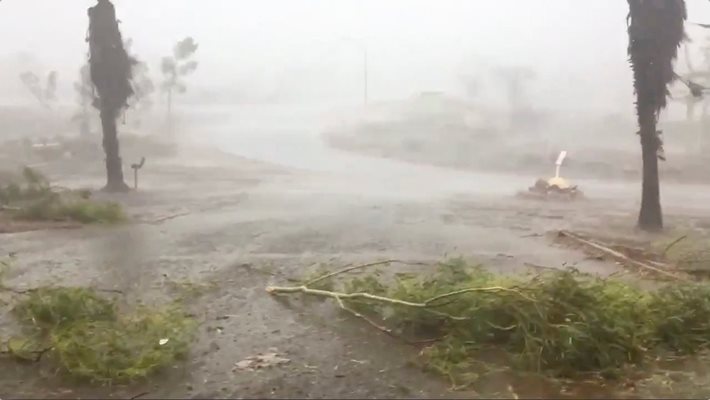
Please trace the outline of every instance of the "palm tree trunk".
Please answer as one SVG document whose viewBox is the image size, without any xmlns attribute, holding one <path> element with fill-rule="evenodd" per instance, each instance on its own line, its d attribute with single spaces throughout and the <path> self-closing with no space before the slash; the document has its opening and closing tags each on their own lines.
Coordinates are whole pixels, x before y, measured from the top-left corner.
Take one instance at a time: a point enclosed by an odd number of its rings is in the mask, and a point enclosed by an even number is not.
<svg viewBox="0 0 710 400">
<path fill-rule="evenodd" d="M 628 52 L 634 76 L 634 89 L 636 96 L 636 105 L 642 152 L 643 169 L 642 198 L 638 221 L 638 228 L 648 231 L 657 231 L 663 229 L 663 223 L 660 196 L 658 161 L 663 155 L 659 154 L 661 139 L 656 129 L 659 113 L 667 106 L 668 86 L 678 76 L 673 70 L 673 63 L 677 56 L 677 52 L 685 37 L 684 23 L 687 18 L 687 12 L 684 0 L 627 0 L 630 11 L 627 18 L 627 29 L 629 37 Z"/>
<path fill-rule="evenodd" d="M 656 120 L 654 108 L 648 107 L 639 107 L 639 119 L 643 166 L 642 171 L 643 176 L 642 181 L 642 194 L 641 207 L 638 220 L 638 227 L 647 231 L 659 231 L 663 229 L 663 222 L 660 198 L 660 189 L 658 165 L 658 157 L 659 139 L 656 132 Z"/>
<path fill-rule="evenodd" d="M 127 191 L 131 189 L 125 184 L 123 175 L 117 131 L 116 116 L 112 110 L 102 109 L 100 115 L 103 131 L 103 145 L 106 157 L 107 183 L 104 190 L 111 192 Z"/>
</svg>

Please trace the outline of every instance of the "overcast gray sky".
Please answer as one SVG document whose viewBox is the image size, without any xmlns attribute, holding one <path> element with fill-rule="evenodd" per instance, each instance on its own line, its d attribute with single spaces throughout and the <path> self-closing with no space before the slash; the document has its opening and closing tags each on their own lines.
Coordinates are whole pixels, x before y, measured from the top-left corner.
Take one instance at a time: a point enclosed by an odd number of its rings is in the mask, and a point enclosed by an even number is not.
<svg viewBox="0 0 710 400">
<path fill-rule="evenodd" d="M 456 91 L 460 89 L 457 75 L 489 67 L 509 65 L 531 66 L 538 71 L 540 78 L 534 93 L 541 103 L 564 106 L 577 102 L 583 107 L 610 109 L 628 106 L 631 99 L 630 77 L 626 57 L 626 1 L 620 0 L 193 0 L 114 0 L 124 35 L 134 39 L 136 53 L 151 64 L 156 73 L 160 57 L 169 51 L 176 40 L 191 34 L 200 44 L 200 69 L 192 79 L 193 85 L 211 87 L 225 83 L 229 86 L 249 85 L 264 88 L 275 87 L 291 73 L 311 71 L 314 86 L 322 79 L 324 90 L 329 86 L 328 79 L 339 79 L 348 90 L 356 90 L 360 82 L 361 54 L 354 43 L 342 39 L 348 37 L 367 43 L 370 63 L 372 97 L 383 99 L 407 96 L 422 90 Z M 59 69 L 65 78 L 65 89 L 71 85 L 66 76 L 77 70 L 86 51 L 84 39 L 87 23 L 86 8 L 96 2 L 87 0 L 3 0 L 0 4 L 0 60 L 16 59 L 19 52 L 34 55 L 45 69 Z M 703 0 L 687 0 L 691 21 L 710 22 L 710 2 Z M 0 68 L 0 82 L 7 79 Z M 16 75 L 11 77 L 16 86 Z"/>
</svg>

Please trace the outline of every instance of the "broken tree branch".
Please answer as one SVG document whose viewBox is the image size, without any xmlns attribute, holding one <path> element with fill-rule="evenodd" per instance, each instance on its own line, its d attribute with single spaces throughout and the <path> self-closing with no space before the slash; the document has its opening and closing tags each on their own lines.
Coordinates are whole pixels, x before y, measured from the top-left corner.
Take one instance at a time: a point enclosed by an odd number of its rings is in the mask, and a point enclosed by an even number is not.
<svg viewBox="0 0 710 400">
<path fill-rule="evenodd" d="M 620 263 L 630 264 L 676 280 L 687 280 L 687 279 L 655 267 L 647 263 L 635 260 L 618 251 L 579 236 L 573 233 L 566 231 L 559 231 L 559 235 L 573 240 L 588 247 L 590 247 L 602 252 L 609 256 L 610 256 Z"/>
<path fill-rule="evenodd" d="M 687 235 L 683 235 L 672 242 L 666 246 L 662 254 L 665 257 L 670 250 L 676 245 L 687 238 Z"/>
<path fill-rule="evenodd" d="M 395 263 L 405 264 L 410 265 L 429 265 L 425 263 L 409 262 L 394 259 L 392 260 L 388 260 L 370 263 L 361 265 L 351 266 L 342 269 L 331 273 L 326 274 L 320 277 L 314 279 L 304 284 L 306 287 L 341 274 L 349 272 L 360 269 L 383 265 L 387 265 Z"/>
<path fill-rule="evenodd" d="M 272 287 L 266 287 L 266 292 L 273 295 L 280 294 L 289 294 L 300 293 L 308 295 L 333 298 L 340 302 L 344 299 L 365 299 L 388 304 L 422 309 L 426 311 L 444 318 L 457 321 L 461 321 L 468 320 L 468 317 L 460 317 L 429 309 L 434 307 L 426 303 L 417 303 L 375 295 L 368 293 L 345 293 L 316 289 L 312 289 L 305 286 L 287 287 Z"/>
<path fill-rule="evenodd" d="M 188 211 L 183 211 L 185 212 L 181 212 L 168 215 L 164 216 L 148 221 L 146 221 L 146 223 L 154 225 L 162 223 L 167 221 L 170 220 L 182 217 L 189 215 L 191 213 Z"/>
<path fill-rule="evenodd" d="M 507 292 L 514 293 L 532 302 L 535 302 L 535 300 L 527 296 L 519 291 L 512 288 L 508 288 L 496 286 L 496 287 L 475 288 L 471 288 L 463 289 L 448 293 L 436 296 L 430 299 L 425 301 L 425 305 L 429 306 L 439 300 L 468 293 L 475 292 Z"/>
<path fill-rule="evenodd" d="M 379 302 L 416 308 L 424 308 L 429 307 L 424 303 L 416 303 L 403 300 L 389 298 L 368 293 L 363 293 L 359 292 L 355 293 L 345 293 L 316 289 L 312 289 L 305 286 L 283 287 L 270 286 L 266 288 L 267 293 L 272 294 L 288 294 L 301 293 L 314 296 L 325 297 L 336 299 L 366 299 Z"/>
<path fill-rule="evenodd" d="M 523 265 L 530 268 L 541 270 L 556 271 L 560 271 L 560 268 L 550 267 L 540 265 L 528 262 L 524 262 Z"/>
<path fill-rule="evenodd" d="M 380 331 L 390 336 L 400 339 L 403 339 L 394 334 L 394 332 L 390 329 L 378 324 L 369 318 L 356 311 L 351 308 L 347 307 L 344 302 L 340 298 L 336 297 L 337 302 L 340 308 L 345 311 L 351 314 L 357 318 L 361 319 Z"/>
<path fill-rule="evenodd" d="M 371 319 L 364 315 L 358 312 L 353 309 L 346 306 L 344 302 L 340 298 L 336 298 L 338 304 L 341 309 L 349 313 L 355 317 L 364 321 L 376 329 L 387 335 L 391 337 L 402 341 L 409 345 L 420 345 L 433 343 L 440 340 L 442 339 L 440 338 L 429 339 L 417 341 L 413 341 L 396 334 L 395 334 L 393 330 L 377 323 Z"/>
<path fill-rule="evenodd" d="M 267 293 L 274 295 L 279 294 L 289 294 L 300 293 L 308 295 L 333 298 L 340 302 L 345 299 L 365 299 L 388 304 L 423 309 L 426 311 L 445 318 L 457 321 L 464 321 L 470 319 L 467 317 L 456 316 L 430 309 L 436 307 L 432 303 L 442 299 L 473 292 L 513 292 L 521 296 L 527 300 L 535 302 L 535 300 L 514 289 L 499 287 L 473 288 L 462 289 L 456 291 L 435 296 L 421 303 L 385 297 L 362 292 L 350 293 L 346 293 L 316 289 L 312 289 L 305 286 L 283 287 L 270 286 L 266 288 Z"/>
<path fill-rule="evenodd" d="M 30 294 L 36 292 L 40 290 L 47 289 L 48 287 L 37 288 L 23 289 L 17 289 L 1 285 L 0 284 L 0 292 L 5 291 L 3 292 L 8 292 L 21 295 L 25 295 Z M 97 288 L 93 290 L 95 290 L 98 292 L 118 294 L 126 294 L 122 291 L 117 289 L 105 289 Z"/>
</svg>

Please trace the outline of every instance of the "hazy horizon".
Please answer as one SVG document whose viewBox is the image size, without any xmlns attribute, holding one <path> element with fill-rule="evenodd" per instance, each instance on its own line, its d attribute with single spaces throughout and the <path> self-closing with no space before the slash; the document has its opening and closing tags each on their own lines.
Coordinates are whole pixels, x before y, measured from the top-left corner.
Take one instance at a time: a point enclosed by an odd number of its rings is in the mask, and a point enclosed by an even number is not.
<svg viewBox="0 0 710 400">
<path fill-rule="evenodd" d="M 547 108 L 629 113 L 633 111 L 631 82 L 626 53 L 626 1 L 604 0 L 586 3 L 569 0 L 503 1 L 431 0 L 273 0 L 255 1 L 185 0 L 139 2 L 124 0 L 114 0 L 124 37 L 134 40 L 134 53 L 149 64 L 153 80 L 159 80 L 160 57 L 169 54 L 176 41 L 191 35 L 200 45 L 197 56 L 201 67 L 187 82 L 195 95 L 250 93 L 268 97 L 283 93 L 290 101 L 337 100 L 358 101 L 362 95 L 362 53 L 358 46 L 367 43 L 369 62 L 369 94 L 372 101 L 404 98 L 421 91 L 441 91 L 460 96 L 463 92 L 460 77 L 464 74 L 480 75 L 484 98 L 500 95 L 502 84 L 489 72 L 495 68 L 513 66 L 531 68 L 538 75 L 530 87 L 530 100 Z M 87 26 L 86 8 L 96 3 L 92 0 L 7 0 L 0 3 L 0 64 L 9 73 L 0 75 L 1 99 L 34 101 L 19 84 L 18 70 L 29 67 L 42 74 L 52 70 L 59 70 L 62 101 L 72 102 L 72 86 L 86 53 L 85 33 Z M 688 0 L 689 22 L 710 22 L 710 4 L 704 0 Z M 693 38 L 702 38 L 702 31 L 689 25 L 688 30 Z"/>
</svg>

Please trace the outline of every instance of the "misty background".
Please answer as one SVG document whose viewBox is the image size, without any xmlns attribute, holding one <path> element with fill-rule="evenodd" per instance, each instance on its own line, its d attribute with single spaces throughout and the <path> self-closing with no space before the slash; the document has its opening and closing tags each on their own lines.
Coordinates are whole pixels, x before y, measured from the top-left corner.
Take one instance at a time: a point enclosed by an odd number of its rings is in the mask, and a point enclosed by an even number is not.
<svg viewBox="0 0 710 400">
<path fill-rule="evenodd" d="M 199 45 L 197 71 L 185 79 L 188 90 L 174 101 L 181 137 L 229 148 L 242 155 L 275 161 L 290 157 L 292 164 L 315 164 L 316 154 L 342 165 L 344 154 L 325 151 L 319 134 L 337 131 L 338 139 L 328 139 L 331 146 L 378 156 L 441 165 L 483 168 L 507 157 L 506 168 L 544 171 L 560 150 L 570 150 L 570 159 L 584 158 L 577 171 L 602 168 L 611 176 L 621 169 L 634 176 L 639 163 L 631 72 L 627 61 L 626 0 L 523 0 L 259 0 L 154 0 L 146 1 L 114 0 L 124 39 L 132 39 L 130 53 L 149 66 L 149 76 L 158 87 L 163 79 L 160 59 L 171 54 L 175 43 L 190 35 Z M 0 104 L 7 120 L 46 136 L 76 132 L 66 117 L 78 108 L 74 85 L 87 58 L 87 10 L 96 0 L 3 0 L 0 4 Z M 58 101 L 51 118 L 40 124 L 36 115 L 16 112 L 19 108 L 39 110 L 38 103 L 18 77 L 26 70 L 45 78 L 50 71 L 58 71 Z M 710 1 L 687 0 L 689 51 L 696 67 L 704 61 L 702 47 L 710 44 L 710 32 L 692 23 L 710 23 Z M 666 129 L 676 135 L 668 144 L 671 151 L 697 154 L 702 133 L 698 124 Z M 123 132 L 158 133 L 165 125 L 166 94 L 158 90 L 152 96 L 152 125 L 122 127 Z M 500 73 L 516 69 L 529 73 L 517 95 L 511 97 L 511 80 Z M 662 119 L 670 122 L 685 120 L 685 103 L 672 100 Z M 463 124 L 454 119 L 419 121 L 437 107 L 467 119 Z M 323 108 L 355 109 L 351 116 L 324 118 Z M 365 54 L 367 54 L 368 108 L 362 110 Z M 394 106 L 409 107 L 408 121 L 400 123 Z M 678 72 L 687 70 L 683 51 L 679 51 Z M 673 155 L 667 168 L 689 168 L 676 165 L 682 157 Z M 521 115 L 516 125 L 509 121 L 517 106 Z M 129 121 L 146 120 L 129 108 Z M 687 89 L 676 83 L 677 95 L 686 96 Z M 444 94 L 443 98 L 421 97 L 422 93 Z"/>
<path fill-rule="evenodd" d="M 153 73 L 158 74 L 160 58 L 169 54 L 175 42 L 189 35 L 199 42 L 200 71 L 191 78 L 191 88 L 184 101 L 231 103 L 265 101 L 308 102 L 356 102 L 362 98 L 362 43 L 367 45 L 369 60 L 369 94 L 372 101 L 404 98 L 421 91 L 441 91 L 454 94 L 462 93 L 461 74 L 480 74 L 483 79 L 480 96 L 496 102 L 498 95 L 495 84 L 485 86 L 486 71 L 495 66 L 521 66 L 534 68 L 537 76 L 529 93 L 537 104 L 560 109 L 631 113 L 633 109 L 630 73 L 626 59 L 626 1 L 600 0 L 585 3 L 571 0 L 500 0 L 495 2 L 478 0 L 253 0 L 156 0 L 146 1 L 114 0 L 124 37 L 134 39 L 133 52 L 150 65 Z M 72 97 L 72 82 L 88 51 L 84 39 L 88 23 L 86 10 L 95 0 L 4 0 L 0 6 L 0 95 L 3 103 L 34 102 L 16 77 L 25 69 L 59 71 L 59 93 L 62 98 Z M 710 4 L 703 0 L 688 0 L 690 21 L 710 22 Z"/>
</svg>

